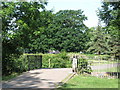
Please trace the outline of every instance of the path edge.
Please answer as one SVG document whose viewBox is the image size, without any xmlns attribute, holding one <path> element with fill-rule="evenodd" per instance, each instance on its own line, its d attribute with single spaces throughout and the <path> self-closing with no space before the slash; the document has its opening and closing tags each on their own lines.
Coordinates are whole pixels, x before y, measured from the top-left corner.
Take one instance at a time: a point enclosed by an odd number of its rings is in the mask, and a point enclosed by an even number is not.
<svg viewBox="0 0 120 90">
<path fill-rule="evenodd" d="M 56 88 L 59 88 L 69 80 L 75 76 L 76 74 L 77 73 L 72 73 L 70 74 L 64 79 L 60 82 L 56 84 L 55 83 Z"/>
</svg>

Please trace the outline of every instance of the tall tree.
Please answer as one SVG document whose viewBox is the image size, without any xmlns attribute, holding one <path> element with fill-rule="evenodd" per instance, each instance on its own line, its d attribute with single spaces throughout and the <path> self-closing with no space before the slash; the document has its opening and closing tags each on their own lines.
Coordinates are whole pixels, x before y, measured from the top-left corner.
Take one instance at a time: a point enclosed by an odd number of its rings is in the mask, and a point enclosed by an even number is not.
<svg viewBox="0 0 120 90">
<path fill-rule="evenodd" d="M 37 19 L 39 15 L 40 17 L 40 10 L 38 9 L 42 9 L 44 12 L 44 5 L 47 3 L 35 2 L 3 2 L 1 3 L 2 9 L 0 12 L 2 19 L 2 44 L 3 48 L 2 53 L 2 59 L 3 66 L 2 71 L 3 69 L 3 74 L 9 74 L 13 71 L 15 70 L 15 62 L 13 60 L 14 57 L 18 57 L 20 53 L 24 52 L 23 51 L 21 52 L 22 49 L 21 48 L 25 49 L 26 47 L 29 48 L 28 46 L 30 41 L 30 38 L 35 30 L 36 30 L 38 23 L 39 25 L 40 20 Z M 36 25 L 35 23 L 36 21 Z"/>
<path fill-rule="evenodd" d="M 85 47 L 84 47 L 86 43 L 87 39 L 86 31 L 89 29 L 84 25 L 83 21 L 87 19 L 87 18 L 84 14 L 83 16 L 83 11 L 79 10 L 61 10 L 55 14 L 55 18 L 54 19 L 52 28 L 53 26 L 54 28 L 52 30 L 54 34 L 52 38 L 53 40 L 53 45 L 55 49 L 68 51 L 69 52 L 76 52 L 83 51 Z"/>
<path fill-rule="evenodd" d="M 42 21 L 45 21 L 47 25 L 45 27 L 41 27 L 39 31 L 36 32 L 37 36 L 37 38 L 33 39 L 33 43 L 31 43 L 31 47 L 34 48 L 35 51 L 40 52 L 46 52 L 51 49 L 59 50 L 60 51 L 65 50 L 63 51 L 74 52 L 74 51 L 78 52 L 82 50 L 84 50 L 86 41 L 87 41 L 87 37 L 86 32 L 88 29 L 84 24 L 83 21 L 87 19 L 82 13 L 84 12 L 80 10 L 62 10 L 58 12 L 55 14 L 51 14 L 53 13 L 49 12 L 50 11 L 44 12 L 44 20 Z"/>
<path fill-rule="evenodd" d="M 110 36 L 109 45 L 110 50 L 111 48 L 111 52 L 109 52 L 115 56 L 115 57 L 119 57 L 120 53 L 118 52 L 120 52 L 119 47 L 120 49 L 119 38 L 120 40 L 119 34 L 120 28 L 119 30 L 120 22 L 120 2 L 103 2 L 101 8 L 100 10 L 99 8 L 98 15 L 102 22 L 103 21 L 106 25 L 105 30 L 106 28 L 106 34 L 107 32 Z"/>
<path fill-rule="evenodd" d="M 89 48 L 88 49 L 87 51 L 91 53 L 96 53 L 100 55 L 100 54 L 105 53 L 103 54 L 108 53 L 109 49 L 108 46 L 108 42 L 107 38 L 108 40 L 108 36 L 104 31 L 104 30 L 99 23 L 98 25 L 95 29 L 94 27 L 90 29 L 89 36 L 90 36 L 90 40 L 87 44 Z"/>
</svg>

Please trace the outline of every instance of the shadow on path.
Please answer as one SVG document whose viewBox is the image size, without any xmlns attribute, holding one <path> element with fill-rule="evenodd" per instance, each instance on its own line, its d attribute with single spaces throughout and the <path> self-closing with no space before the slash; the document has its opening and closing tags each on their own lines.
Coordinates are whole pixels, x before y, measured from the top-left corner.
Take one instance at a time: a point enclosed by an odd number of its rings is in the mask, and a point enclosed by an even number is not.
<svg viewBox="0 0 120 90">
<path fill-rule="evenodd" d="M 5 83 L 2 83 L 2 87 L 3 89 L 6 88 L 55 88 L 57 83 L 59 83 L 70 74 L 72 70 L 70 69 L 72 68 L 64 68 L 62 69 L 41 69 L 33 70 L 26 72 L 19 76 Z"/>
</svg>

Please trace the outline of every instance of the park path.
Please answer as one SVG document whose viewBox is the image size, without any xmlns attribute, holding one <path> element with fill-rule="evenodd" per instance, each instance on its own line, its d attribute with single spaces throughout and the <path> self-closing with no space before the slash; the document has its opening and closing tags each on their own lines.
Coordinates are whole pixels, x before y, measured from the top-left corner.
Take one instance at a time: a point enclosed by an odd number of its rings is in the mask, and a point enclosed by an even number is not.
<svg viewBox="0 0 120 90">
<path fill-rule="evenodd" d="M 15 78 L 8 82 L 2 84 L 2 88 L 55 88 L 58 83 L 59 83 L 64 79 L 71 74 L 72 74 L 72 69 L 70 68 L 55 68 L 53 69 L 41 69 L 33 70 L 26 72 L 19 76 Z"/>
<path fill-rule="evenodd" d="M 120 66 L 120 63 L 114 63 L 110 64 L 105 64 L 99 65 L 91 66 L 92 70 L 97 70 L 108 69 L 114 67 Z"/>
<path fill-rule="evenodd" d="M 72 76 L 73 72 L 72 74 L 72 69 L 70 68 L 54 68 L 50 69 L 39 69 L 33 70 L 26 72 L 19 76 L 7 82 L 2 84 L 2 88 L 56 88 L 57 83 L 58 84 L 67 77 L 71 74 Z M 97 70 L 109 68 L 114 67 L 118 67 L 116 66 L 120 65 L 120 62 L 119 64 L 115 63 L 113 64 L 106 64 L 102 65 L 92 66 L 90 67 L 94 70 Z"/>
</svg>

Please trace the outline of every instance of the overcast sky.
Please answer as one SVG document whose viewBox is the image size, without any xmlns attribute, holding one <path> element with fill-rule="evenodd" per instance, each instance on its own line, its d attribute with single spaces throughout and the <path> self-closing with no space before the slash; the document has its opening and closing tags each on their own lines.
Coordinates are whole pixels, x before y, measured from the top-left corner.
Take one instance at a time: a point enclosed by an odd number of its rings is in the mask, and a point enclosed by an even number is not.
<svg viewBox="0 0 120 90">
<path fill-rule="evenodd" d="M 84 23 L 89 27 L 97 26 L 98 22 L 98 18 L 96 14 L 96 10 L 98 10 L 98 9 L 101 5 L 101 0 L 48 0 L 48 4 L 46 8 L 48 9 L 46 10 L 54 9 L 54 12 L 58 12 L 60 10 L 67 10 L 65 9 L 72 10 L 76 10 L 80 9 L 84 11 L 85 16 L 87 16 L 88 20 L 87 19 Z"/>
</svg>

